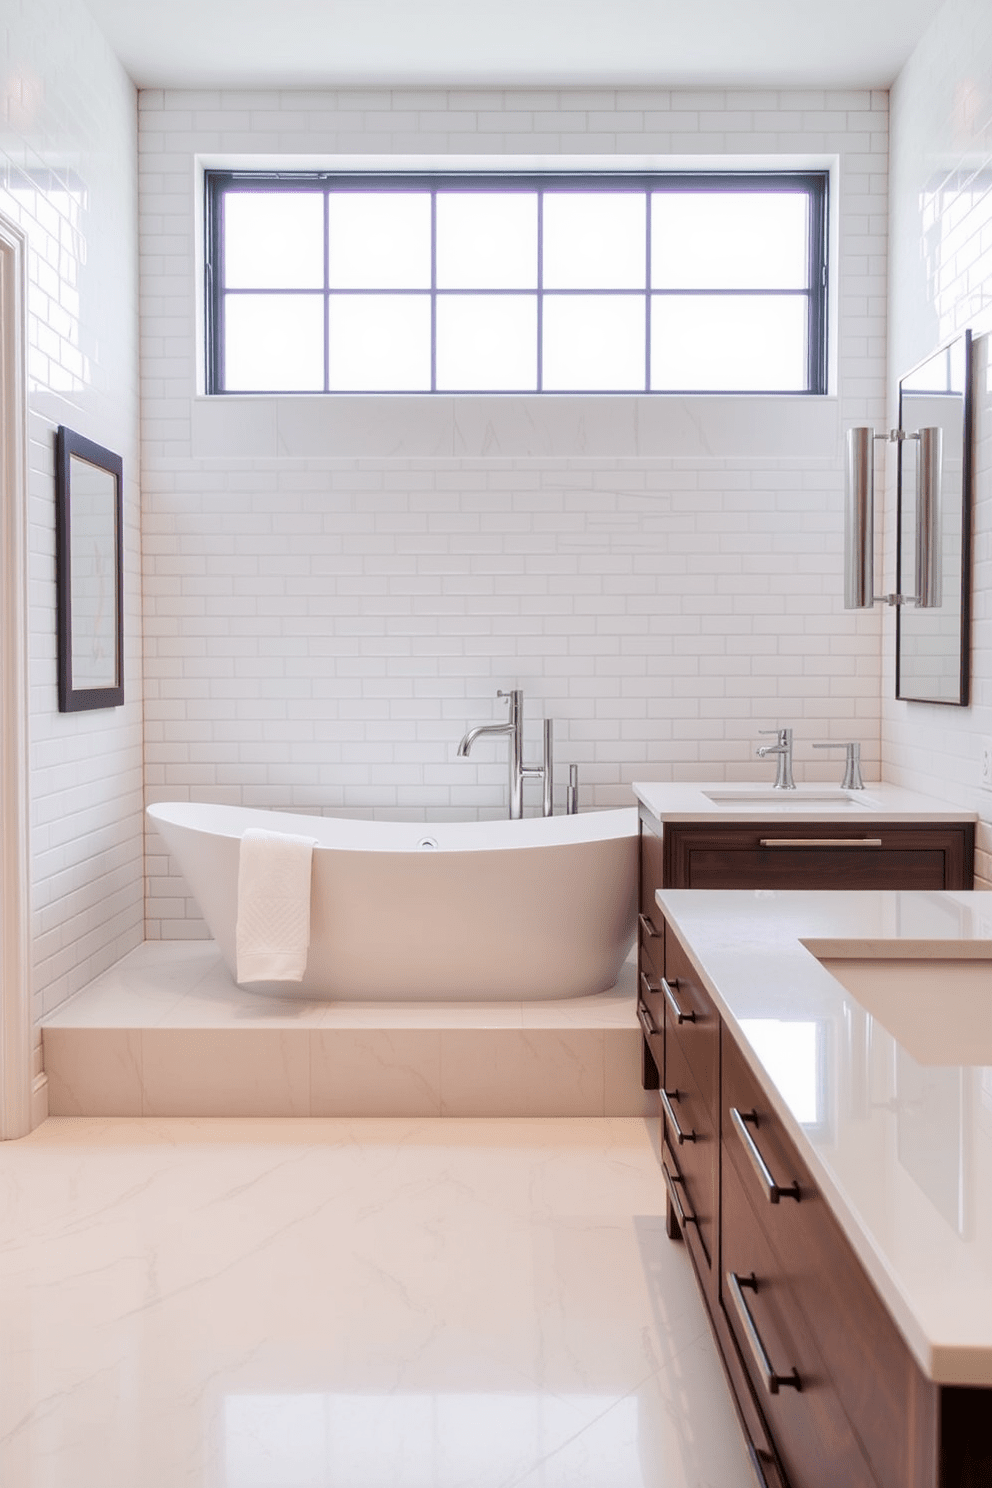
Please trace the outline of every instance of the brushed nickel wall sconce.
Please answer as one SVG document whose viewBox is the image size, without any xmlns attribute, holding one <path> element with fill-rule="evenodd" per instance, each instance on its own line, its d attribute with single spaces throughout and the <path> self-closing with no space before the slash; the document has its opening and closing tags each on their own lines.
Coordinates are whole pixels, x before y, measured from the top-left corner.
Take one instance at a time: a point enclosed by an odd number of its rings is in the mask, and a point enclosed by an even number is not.
<svg viewBox="0 0 992 1488">
<path fill-rule="evenodd" d="M 854 427 L 847 432 L 845 470 L 845 609 L 871 608 L 878 601 L 893 605 L 913 604 L 918 608 L 938 608 L 941 604 L 941 482 L 942 428 L 929 426 L 910 433 L 898 428 L 878 436 L 871 427 Z M 920 442 L 916 464 L 915 591 L 911 596 L 900 593 L 874 595 L 874 443 L 878 440 L 898 443 L 909 439 Z"/>
</svg>

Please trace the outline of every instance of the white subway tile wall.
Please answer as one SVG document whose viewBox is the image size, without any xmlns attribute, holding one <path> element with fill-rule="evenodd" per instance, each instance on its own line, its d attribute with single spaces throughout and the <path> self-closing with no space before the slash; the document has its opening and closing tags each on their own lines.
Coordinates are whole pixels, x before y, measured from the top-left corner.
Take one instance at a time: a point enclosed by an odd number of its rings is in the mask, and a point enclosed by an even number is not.
<svg viewBox="0 0 992 1488">
<path fill-rule="evenodd" d="M 142 92 L 139 99 L 146 789 L 148 800 L 187 798 L 349 814 L 447 818 L 504 813 L 506 764 L 498 748 L 479 746 L 468 761 L 454 756 L 465 727 L 501 717 L 496 688 L 524 687 L 529 754 L 537 754 L 541 716 L 556 718 L 558 768 L 578 762 L 583 806 L 628 803 L 633 779 L 764 778 L 754 754 L 757 728 L 794 724 L 799 778 L 830 779 L 834 766 L 807 746 L 815 739 L 861 740 L 869 778 L 879 766 L 880 617 L 843 612 L 841 431 L 848 422 L 884 422 L 888 108 L 886 92 L 603 89 Z M 804 448 L 795 401 L 706 404 L 610 400 L 577 414 L 548 399 L 388 402 L 248 399 L 207 407 L 195 395 L 200 358 L 195 157 L 335 158 L 342 156 L 575 156 L 605 164 L 617 156 L 836 163 L 839 221 L 835 273 L 838 399 Z M 147 838 L 147 936 L 193 937 L 206 931 L 154 832 Z"/>
<path fill-rule="evenodd" d="M 894 701 L 893 635 L 886 636 L 882 724 L 885 777 L 979 811 L 976 863 L 979 887 L 992 888 L 992 792 L 979 786 L 981 739 L 992 736 L 992 368 L 989 349 L 992 332 L 992 11 L 984 0 L 947 0 L 900 75 L 892 93 L 891 258 L 889 292 L 889 410 L 894 422 L 899 376 L 964 327 L 974 332 L 975 445 L 974 452 L 972 706 L 966 709 Z M 887 487 L 887 567 L 894 573 L 894 485 Z"/>
<path fill-rule="evenodd" d="M 28 234 L 29 435 L 30 439 L 30 758 L 34 955 L 33 1006 L 35 1021 L 141 941 L 143 933 L 142 852 L 142 743 L 138 408 L 137 127 L 135 90 L 81 0 L 17 0 L 4 6 L 0 37 L 0 212 Z M 60 422 L 123 455 L 125 476 L 125 707 L 113 710 L 61 715 L 57 703 L 55 603 L 55 431 Z"/>
</svg>

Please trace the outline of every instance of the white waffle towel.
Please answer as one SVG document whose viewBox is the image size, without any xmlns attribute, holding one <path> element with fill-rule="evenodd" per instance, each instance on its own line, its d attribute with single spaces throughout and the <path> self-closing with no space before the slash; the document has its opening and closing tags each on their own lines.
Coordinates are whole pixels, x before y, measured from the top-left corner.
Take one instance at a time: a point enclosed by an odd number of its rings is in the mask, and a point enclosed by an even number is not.
<svg viewBox="0 0 992 1488">
<path fill-rule="evenodd" d="M 300 982 L 306 968 L 310 934 L 310 906 L 313 839 L 250 828 L 240 838 L 236 948 L 238 982 L 277 981 Z"/>
</svg>

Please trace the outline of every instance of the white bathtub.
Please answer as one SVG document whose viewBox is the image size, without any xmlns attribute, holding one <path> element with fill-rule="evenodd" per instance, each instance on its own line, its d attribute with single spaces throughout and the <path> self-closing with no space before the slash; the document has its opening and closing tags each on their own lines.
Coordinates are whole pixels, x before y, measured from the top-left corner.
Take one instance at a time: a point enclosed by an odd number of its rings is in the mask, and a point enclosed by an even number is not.
<svg viewBox="0 0 992 1488">
<path fill-rule="evenodd" d="M 318 843 L 313 860 L 310 950 L 303 983 L 281 984 L 286 993 L 321 999 L 405 1001 L 562 999 L 596 993 L 613 986 L 632 942 L 636 923 L 638 823 L 636 808 L 509 821 L 436 824 L 350 820 L 192 803 L 168 803 L 148 807 L 148 814 L 173 854 L 228 965 L 234 975 L 239 841 L 247 827 L 310 836 Z"/>
</svg>

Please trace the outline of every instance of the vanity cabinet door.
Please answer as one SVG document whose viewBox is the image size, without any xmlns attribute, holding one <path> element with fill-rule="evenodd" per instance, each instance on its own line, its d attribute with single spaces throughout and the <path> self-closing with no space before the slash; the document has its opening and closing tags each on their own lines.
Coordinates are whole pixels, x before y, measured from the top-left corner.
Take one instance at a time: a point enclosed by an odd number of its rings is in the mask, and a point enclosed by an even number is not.
<svg viewBox="0 0 992 1488">
<path fill-rule="evenodd" d="M 720 1020 L 713 1002 L 676 934 L 669 928 L 666 934 L 665 982 L 668 990 L 663 990 L 666 1042 L 676 1041 L 707 1103 L 715 1128 L 717 1124 L 719 1098 Z"/>
<path fill-rule="evenodd" d="M 642 1085 L 644 1089 L 659 1089 L 664 1057 L 664 1003 L 662 984 L 665 968 L 665 921 L 656 903 L 655 894 L 663 885 L 663 845 L 661 836 L 642 818 L 641 831 L 638 935 L 638 1015 L 644 1037 L 642 1057 Z"/>
<path fill-rule="evenodd" d="M 690 1069 L 678 1040 L 666 1030 L 664 1077 L 661 1095 L 666 1177 L 670 1203 L 678 1216 L 679 1205 L 690 1219 L 680 1222 L 705 1290 L 715 1292 L 715 1284 L 711 1281 L 717 1261 L 717 1234 L 719 1191 L 719 1155 L 718 1112 L 715 1105 L 699 1087 Z M 672 1183 L 679 1185 L 677 1206 L 671 1192 Z"/>
<path fill-rule="evenodd" d="M 721 1297 L 726 1315 L 773 1436 L 791 1488 L 878 1488 L 877 1482 L 853 1432 L 833 1382 L 782 1269 L 751 1206 L 734 1163 L 725 1161 L 721 1184 Z"/>
<path fill-rule="evenodd" d="M 930 890 L 972 888 L 974 833 L 972 824 L 926 825 L 895 825 L 859 820 L 813 824 L 780 819 L 746 825 L 670 824 L 665 828 L 665 871 L 667 887 L 718 889 L 749 887 L 769 889 L 899 889 Z"/>
<path fill-rule="evenodd" d="M 673 1209 L 678 1218 L 678 1201 L 691 1217 L 680 1223 L 710 1305 L 716 1305 L 717 1290 L 719 1175 L 719 1017 L 678 939 L 669 926 L 666 932 L 666 970 L 662 988 L 665 1028 L 664 1077 L 660 1096 L 665 1150 L 677 1166 L 675 1173 L 666 1157 L 670 1233 Z M 672 1196 L 672 1183 L 679 1185 L 676 1197 Z"/>
<path fill-rule="evenodd" d="M 794 1312 L 794 1332 L 815 1338 L 820 1369 L 848 1422 L 848 1431 L 871 1466 L 878 1483 L 895 1487 L 933 1481 L 935 1387 L 925 1379 L 784 1128 L 726 1026 L 722 1033 L 722 1081 L 721 1122 L 723 1153 L 721 1198 L 724 1304 L 729 1314 L 725 1274 L 744 1262 L 736 1251 L 736 1230 L 743 1222 L 759 1227 L 766 1243 L 768 1275 L 785 1288 Z M 770 1200 L 768 1178 L 782 1191 L 776 1203 Z M 777 1441 L 776 1420 L 768 1414 Z"/>
</svg>

